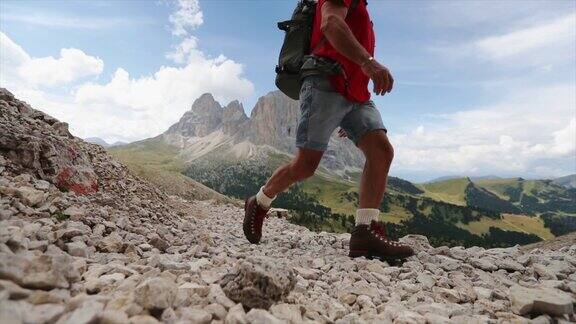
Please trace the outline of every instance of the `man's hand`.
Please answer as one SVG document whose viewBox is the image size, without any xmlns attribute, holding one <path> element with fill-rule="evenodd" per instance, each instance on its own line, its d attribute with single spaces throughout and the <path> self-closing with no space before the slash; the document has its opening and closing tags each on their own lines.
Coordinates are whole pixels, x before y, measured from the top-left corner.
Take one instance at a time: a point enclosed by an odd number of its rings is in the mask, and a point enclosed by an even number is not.
<svg viewBox="0 0 576 324">
<path fill-rule="evenodd" d="M 348 136 L 345 130 L 341 128 L 339 128 L 338 132 L 338 136 L 342 138 L 347 138 Z"/>
<path fill-rule="evenodd" d="M 394 80 L 390 72 L 387 68 L 373 59 L 368 61 L 361 65 L 361 68 L 365 75 L 367 75 L 373 82 L 374 87 L 373 91 L 378 95 L 384 95 L 392 91 L 393 87 Z"/>
</svg>

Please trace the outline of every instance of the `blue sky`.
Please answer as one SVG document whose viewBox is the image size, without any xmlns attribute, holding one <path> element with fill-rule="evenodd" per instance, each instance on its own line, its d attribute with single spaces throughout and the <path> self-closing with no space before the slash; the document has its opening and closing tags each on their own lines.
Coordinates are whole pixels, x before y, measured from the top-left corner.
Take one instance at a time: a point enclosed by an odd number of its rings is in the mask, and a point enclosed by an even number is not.
<svg viewBox="0 0 576 324">
<path fill-rule="evenodd" d="M 396 149 L 393 173 L 416 181 L 447 174 L 551 177 L 576 172 L 576 62 L 576 3 L 571 1 L 395 1 L 371 0 L 369 5 L 377 36 L 377 59 L 389 67 L 397 80 L 395 90 L 388 96 L 375 98 Z M 178 118 L 202 92 L 212 92 L 222 104 L 239 98 L 248 114 L 259 96 L 274 90 L 274 67 L 283 35 L 274 24 L 289 17 L 296 1 L 285 0 L 73 1 L 7 1 L 0 2 L 0 30 L 2 34 L 2 84 L 34 106 L 70 123 L 72 131 L 80 137 L 98 136 L 110 141 L 131 141 L 159 134 Z"/>
</svg>

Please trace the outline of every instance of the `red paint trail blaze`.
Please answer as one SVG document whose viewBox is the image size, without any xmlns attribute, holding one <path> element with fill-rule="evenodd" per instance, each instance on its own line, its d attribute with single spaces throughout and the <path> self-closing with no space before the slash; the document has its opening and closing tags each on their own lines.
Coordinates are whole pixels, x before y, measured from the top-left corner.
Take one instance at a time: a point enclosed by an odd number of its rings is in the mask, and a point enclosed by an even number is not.
<svg viewBox="0 0 576 324">
<path fill-rule="evenodd" d="M 73 178 L 74 170 L 70 167 L 65 167 L 57 176 L 57 181 L 56 185 L 61 189 L 70 190 L 74 192 L 79 195 L 85 195 L 99 191 L 98 183 L 96 179 L 89 180 L 89 183 L 82 183 L 74 182 Z M 90 177 L 85 177 L 88 179 Z"/>
</svg>

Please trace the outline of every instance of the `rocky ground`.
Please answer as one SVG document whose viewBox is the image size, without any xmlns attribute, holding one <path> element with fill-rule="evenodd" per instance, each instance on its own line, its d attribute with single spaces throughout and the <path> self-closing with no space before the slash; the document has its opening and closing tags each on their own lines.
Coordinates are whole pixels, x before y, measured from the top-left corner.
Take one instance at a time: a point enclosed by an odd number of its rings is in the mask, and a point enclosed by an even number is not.
<svg viewBox="0 0 576 324">
<path fill-rule="evenodd" d="M 521 249 L 517 247 L 501 249 L 431 247 L 424 236 L 408 236 L 400 239 L 415 246 L 418 254 L 401 265 L 393 266 L 377 260 L 351 259 L 346 256 L 349 234 L 315 233 L 275 216 L 267 220 L 261 245 L 249 245 L 241 231 L 242 210 L 236 206 L 197 201 L 187 201 L 167 195 L 132 174 L 97 145 L 88 144 L 70 135 L 66 125 L 33 109 L 2 89 L 0 93 L 0 323 L 361 323 L 365 322 L 386 323 L 530 323 L 575 322 L 574 305 L 576 294 L 576 242 L 565 241 L 550 248 Z"/>
</svg>

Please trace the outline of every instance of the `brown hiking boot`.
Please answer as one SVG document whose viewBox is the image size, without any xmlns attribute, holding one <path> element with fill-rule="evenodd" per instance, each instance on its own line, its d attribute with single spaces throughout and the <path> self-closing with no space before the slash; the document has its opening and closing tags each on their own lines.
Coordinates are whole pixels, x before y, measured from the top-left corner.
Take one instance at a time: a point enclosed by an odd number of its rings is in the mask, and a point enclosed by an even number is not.
<svg viewBox="0 0 576 324">
<path fill-rule="evenodd" d="M 258 244 L 262 236 L 262 227 L 264 220 L 267 216 L 267 210 L 260 207 L 257 202 L 255 195 L 246 199 L 245 204 L 245 215 L 243 223 L 243 230 L 246 237 L 250 243 L 254 244 Z"/>
<path fill-rule="evenodd" d="M 369 258 L 374 258 L 374 257 L 388 261 L 400 260 L 414 255 L 414 250 L 410 247 L 393 240 L 387 238 L 386 235 L 383 223 L 381 222 L 372 221 L 370 225 L 357 225 L 353 230 L 351 235 L 349 256 L 354 258 L 363 256 Z"/>
</svg>

